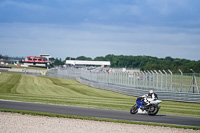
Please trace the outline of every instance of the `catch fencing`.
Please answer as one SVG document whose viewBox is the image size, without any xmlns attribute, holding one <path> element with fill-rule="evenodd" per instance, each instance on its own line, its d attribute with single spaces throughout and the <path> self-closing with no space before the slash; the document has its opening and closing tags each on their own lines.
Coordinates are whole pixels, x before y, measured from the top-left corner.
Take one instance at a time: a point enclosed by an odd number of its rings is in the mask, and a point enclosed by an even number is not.
<svg viewBox="0 0 200 133">
<path fill-rule="evenodd" d="M 90 70 L 82 69 L 78 69 L 71 67 L 67 68 L 61 69 L 52 69 L 47 71 L 47 76 L 63 78 L 70 79 L 75 79 L 80 82 L 87 85 L 97 88 L 113 91 L 127 95 L 138 96 L 148 93 L 149 90 L 154 90 L 158 95 L 159 99 L 165 100 L 178 101 L 191 102 L 195 102 L 200 103 L 200 96 L 199 92 L 200 80 L 200 74 L 192 73 L 183 74 L 182 72 L 174 74 L 170 71 L 166 72 L 167 71 L 151 71 L 129 72 L 125 72 L 103 71 Z"/>
</svg>

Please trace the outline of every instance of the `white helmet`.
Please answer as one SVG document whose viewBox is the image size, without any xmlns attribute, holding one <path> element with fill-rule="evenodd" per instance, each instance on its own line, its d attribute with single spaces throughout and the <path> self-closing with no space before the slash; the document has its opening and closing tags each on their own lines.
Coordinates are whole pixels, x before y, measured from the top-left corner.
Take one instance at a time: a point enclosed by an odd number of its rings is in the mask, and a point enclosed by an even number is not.
<svg viewBox="0 0 200 133">
<path fill-rule="evenodd" d="M 152 94 L 153 92 L 153 90 L 150 90 L 149 93 Z"/>
</svg>

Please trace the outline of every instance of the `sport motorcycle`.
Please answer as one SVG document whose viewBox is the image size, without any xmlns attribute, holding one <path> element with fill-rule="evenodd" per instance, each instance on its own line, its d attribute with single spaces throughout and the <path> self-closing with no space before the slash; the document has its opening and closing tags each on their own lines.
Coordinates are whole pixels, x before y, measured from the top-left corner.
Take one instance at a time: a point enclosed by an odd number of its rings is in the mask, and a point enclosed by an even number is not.
<svg viewBox="0 0 200 133">
<path fill-rule="evenodd" d="M 145 102 L 144 107 L 144 108 L 137 107 L 139 106 L 136 104 L 133 106 L 132 107 L 130 110 L 130 113 L 133 114 L 139 113 L 142 114 L 147 114 L 153 116 L 157 114 L 160 108 L 158 105 L 163 101 L 159 100 L 156 100 L 158 99 L 154 100 L 146 98 L 144 101 Z"/>
</svg>

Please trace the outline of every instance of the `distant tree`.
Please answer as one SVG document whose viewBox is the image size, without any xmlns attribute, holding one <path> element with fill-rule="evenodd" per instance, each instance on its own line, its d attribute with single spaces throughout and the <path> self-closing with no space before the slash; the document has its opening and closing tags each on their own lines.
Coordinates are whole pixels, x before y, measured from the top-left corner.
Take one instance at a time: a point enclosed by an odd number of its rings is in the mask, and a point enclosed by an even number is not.
<svg viewBox="0 0 200 133">
<path fill-rule="evenodd" d="M 97 57 L 93 60 L 96 61 L 105 61 L 105 57 L 101 56 L 102 57 Z"/>
<path fill-rule="evenodd" d="M 9 58 L 6 54 L 5 56 L 3 56 L 4 61 L 7 62 Z"/>
<path fill-rule="evenodd" d="M 57 66 L 66 64 L 64 62 L 64 61 L 61 60 L 61 57 L 60 59 L 56 58 L 53 64 L 53 65 Z"/>
<path fill-rule="evenodd" d="M 76 60 L 76 58 L 70 57 L 66 57 L 65 61 L 66 60 Z"/>
<path fill-rule="evenodd" d="M 92 58 L 83 56 L 80 56 L 75 59 L 77 60 L 85 60 L 92 61 Z"/>
<path fill-rule="evenodd" d="M 173 60 L 173 58 L 169 56 L 168 56 L 164 58 L 166 59 L 165 60 L 172 62 Z"/>
<path fill-rule="evenodd" d="M 97 57 L 93 60 L 98 61 L 110 61 L 111 63 L 111 67 L 120 68 L 124 67 L 129 68 L 138 68 L 142 70 L 166 70 L 170 69 L 173 73 L 177 73 L 179 72 L 178 69 L 180 69 L 185 73 L 191 73 L 190 69 L 193 69 L 194 71 L 199 73 L 200 71 L 200 60 L 198 61 L 193 61 L 185 59 L 173 58 L 169 56 L 168 56 L 164 58 L 160 58 L 148 56 L 131 56 L 117 55 L 109 54 L 104 57 L 103 56 Z M 83 56 L 80 56 L 76 58 L 71 58 L 71 60 L 92 60 L 92 58 Z M 65 64 L 63 63 L 65 62 L 60 59 L 55 59 L 55 64 L 58 65 Z M 70 57 L 66 57 L 66 59 L 70 59 Z"/>
</svg>

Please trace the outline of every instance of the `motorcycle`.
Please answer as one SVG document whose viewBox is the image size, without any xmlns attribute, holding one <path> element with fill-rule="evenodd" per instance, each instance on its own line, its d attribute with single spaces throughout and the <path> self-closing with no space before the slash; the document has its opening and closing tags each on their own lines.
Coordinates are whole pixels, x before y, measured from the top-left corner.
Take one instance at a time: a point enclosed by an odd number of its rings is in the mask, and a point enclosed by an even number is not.
<svg viewBox="0 0 200 133">
<path fill-rule="evenodd" d="M 151 100 L 147 98 L 143 101 L 145 101 L 145 103 L 144 107 L 145 105 L 144 109 L 138 108 L 138 105 L 136 104 L 130 109 L 130 113 L 133 114 L 139 113 L 142 114 L 147 114 L 153 116 L 157 114 L 160 108 L 158 105 L 163 101 L 159 100 L 155 99 L 157 100 Z"/>
</svg>

